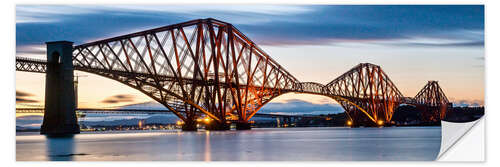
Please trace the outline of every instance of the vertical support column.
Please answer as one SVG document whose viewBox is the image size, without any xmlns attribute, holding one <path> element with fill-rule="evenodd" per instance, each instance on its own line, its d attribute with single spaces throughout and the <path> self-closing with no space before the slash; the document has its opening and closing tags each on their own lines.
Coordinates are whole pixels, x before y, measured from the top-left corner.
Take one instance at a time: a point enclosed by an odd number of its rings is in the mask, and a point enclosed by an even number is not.
<svg viewBox="0 0 500 167">
<path fill-rule="evenodd" d="M 73 42 L 65 41 L 56 41 L 54 42 L 46 42 L 47 48 L 47 63 L 46 78 L 45 101 L 45 106 L 44 119 L 41 128 L 41 134 L 56 135 L 62 135 L 75 134 L 80 132 L 75 111 L 76 109 L 73 76 L 73 64 L 72 60 Z"/>
<path fill-rule="evenodd" d="M 184 125 L 182 127 L 182 131 L 197 131 L 198 127 L 197 129 L 197 124 L 196 120 L 187 118 L 190 119 L 186 122 L 184 122 Z"/>
</svg>

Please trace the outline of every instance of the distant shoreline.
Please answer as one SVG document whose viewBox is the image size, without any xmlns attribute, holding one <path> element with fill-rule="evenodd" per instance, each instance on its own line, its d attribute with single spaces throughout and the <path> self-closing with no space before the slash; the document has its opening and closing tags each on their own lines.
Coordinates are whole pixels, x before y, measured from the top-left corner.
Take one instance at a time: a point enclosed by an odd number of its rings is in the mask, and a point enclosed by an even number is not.
<svg viewBox="0 0 500 167">
<path fill-rule="evenodd" d="M 322 128 L 335 127 L 355 128 L 379 128 L 377 127 L 357 127 L 339 126 L 303 126 L 299 127 L 254 127 L 251 129 L 256 129 L 273 128 L 280 129 L 299 128 L 319 128 L 324 127 Z M 145 129 L 141 130 L 112 130 L 92 131 L 83 131 L 83 130 L 80 132 L 116 132 L 120 131 L 127 132 L 134 132 L 153 131 L 163 131 L 168 130 L 166 129 Z M 384 128 L 399 127 L 439 127 L 442 125 L 397 125 L 399 126 L 394 126 L 386 127 Z M 40 132 L 40 130 L 38 129 L 28 129 L 26 130 L 16 130 L 16 133 L 21 132 Z M 167 129 L 169 130 L 180 130 L 182 129 Z M 201 128 L 198 130 L 206 130 L 202 128 Z"/>
</svg>

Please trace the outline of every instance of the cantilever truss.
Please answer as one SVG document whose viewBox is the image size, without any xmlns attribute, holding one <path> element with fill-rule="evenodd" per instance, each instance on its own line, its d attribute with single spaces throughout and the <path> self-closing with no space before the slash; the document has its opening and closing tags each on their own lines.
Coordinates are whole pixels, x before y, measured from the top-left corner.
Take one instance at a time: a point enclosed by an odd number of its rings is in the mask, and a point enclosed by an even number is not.
<svg viewBox="0 0 500 167">
<path fill-rule="evenodd" d="M 424 104 L 431 107 L 435 107 L 443 105 L 448 105 L 449 101 L 443 91 L 440 87 L 438 83 L 438 81 L 428 81 L 428 82 L 417 94 L 414 98 L 418 104 Z"/>
<path fill-rule="evenodd" d="M 354 120 L 366 122 L 364 118 L 368 118 L 370 122 L 379 123 L 389 122 L 391 119 L 395 109 L 401 102 L 404 97 L 389 78 L 382 70 L 379 66 L 367 63 L 363 63 L 356 66 L 347 72 L 325 85 L 329 96 L 338 101 L 343 107 L 351 120 Z M 362 115 L 366 115 L 368 117 L 362 117 Z"/>
<path fill-rule="evenodd" d="M 224 123 L 228 120 L 233 120 L 245 123 L 264 105 L 279 95 L 290 92 L 306 93 L 327 96 L 335 100 L 341 104 L 352 121 L 365 124 L 382 124 L 390 122 L 396 107 L 403 103 L 432 108 L 449 106 L 448 100 L 435 80 L 430 82 L 413 98 L 404 97 L 385 73 L 379 66 L 367 63 L 361 63 L 332 81 L 326 85 L 312 82 L 300 82 L 282 67 L 247 37 L 230 24 L 210 18 L 190 21 L 75 46 L 73 50 L 73 63 L 75 70 L 85 71 L 103 76 L 125 84 L 142 92 L 165 106 L 186 123 L 195 123 L 196 119 L 202 115 L 208 116 L 220 123 Z M 47 63 L 43 61 L 21 58 L 16 58 L 16 71 L 45 72 Z M 440 109 L 442 119 L 446 113 L 446 109 Z"/>
<path fill-rule="evenodd" d="M 452 107 L 448 99 L 441 88 L 440 87 L 437 81 L 428 81 L 428 82 L 417 94 L 414 98 L 416 104 L 422 105 L 425 106 L 426 110 L 436 110 L 439 112 L 435 112 L 425 113 L 423 114 L 428 114 L 427 119 L 431 120 L 435 120 L 444 119 L 448 107 Z"/>
<path fill-rule="evenodd" d="M 219 122 L 225 122 L 227 117 L 236 118 L 240 121 L 246 122 L 265 104 L 273 98 L 285 92 L 292 90 L 298 81 L 249 39 L 229 23 L 211 19 L 201 19 L 131 34 L 76 46 L 74 50 L 74 59 L 75 69 L 99 74 L 126 84 L 145 93 L 171 110 L 179 117 L 186 122 L 194 120 L 198 113 L 202 113 Z"/>
</svg>

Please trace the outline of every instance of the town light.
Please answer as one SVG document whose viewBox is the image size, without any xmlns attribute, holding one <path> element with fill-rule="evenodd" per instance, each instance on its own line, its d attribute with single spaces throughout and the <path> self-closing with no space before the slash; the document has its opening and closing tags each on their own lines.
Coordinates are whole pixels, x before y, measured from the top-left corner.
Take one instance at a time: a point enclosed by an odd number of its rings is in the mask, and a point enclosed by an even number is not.
<svg viewBox="0 0 500 167">
<path fill-rule="evenodd" d="M 143 122 L 143 120 L 140 120 L 138 123 L 139 128 L 142 128 Z"/>
<path fill-rule="evenodd" d="M 348 126 L 350 126 L 354 123 L 350 120 L 348 120 L 347 123 Z"/>
<path fill-rule="evenodd" d="M 183 125 L 185 123 L 183 121 L 179 120 L 175 123 L 178 125 Z"/>
<path fill-rule="evenodd" d="M 384 121 L 380 120 L 378 122 L 377 120 L 377 124 L 380 126 L 382 126 L 384 123 Z"/>
</svg>

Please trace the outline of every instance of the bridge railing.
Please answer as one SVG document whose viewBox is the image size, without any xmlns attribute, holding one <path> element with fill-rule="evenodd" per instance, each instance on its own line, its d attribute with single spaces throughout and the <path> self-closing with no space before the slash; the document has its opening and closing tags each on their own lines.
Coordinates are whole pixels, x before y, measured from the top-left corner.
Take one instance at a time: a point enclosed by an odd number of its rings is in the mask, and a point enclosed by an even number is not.
<svg viewBox="0 0 500 167">
<path fill-rule="evenodd" d="M 47 63 L 47 60 L 41 59 L 32 58 L 24 57 L 20 57 L 16 56 L 16 61 L 27 61 L 32 62 L 43 63 Z"/>
<path fill-rule="evenodd" d="M 31 58 L 21 57 L 16 57 L 16 71 L 33 72 L 41 73 L 45 73 L 47 68 L 47 62 L 44 60 Z"/>
</svg>

